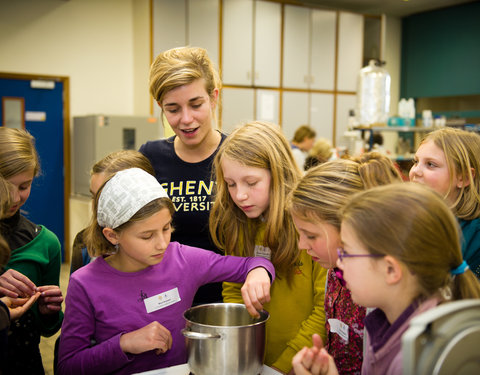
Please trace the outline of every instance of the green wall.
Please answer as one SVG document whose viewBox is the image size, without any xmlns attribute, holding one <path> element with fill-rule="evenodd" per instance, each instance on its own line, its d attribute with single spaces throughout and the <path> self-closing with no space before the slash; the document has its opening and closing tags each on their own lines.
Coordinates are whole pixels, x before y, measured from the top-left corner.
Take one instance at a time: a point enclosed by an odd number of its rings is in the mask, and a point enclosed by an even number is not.
<svg viewBox="0 0 480 375">
<path fill-rule="evenodd" d="M 410 16 L 402 19 L 402 53 L 401 76 L 401 97 L 430 97 L 480 94 L 480 2 L 475 2 Z"/>
</svg>

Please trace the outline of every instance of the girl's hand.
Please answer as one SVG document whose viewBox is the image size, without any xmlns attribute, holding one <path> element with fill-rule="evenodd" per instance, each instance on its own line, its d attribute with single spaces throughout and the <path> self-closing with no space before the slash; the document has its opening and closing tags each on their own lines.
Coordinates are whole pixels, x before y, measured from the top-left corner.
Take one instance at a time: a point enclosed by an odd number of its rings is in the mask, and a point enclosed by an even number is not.
<svg viewBox="0 0 480 375">
<path fill-rule="evenodd" d="M 293 369 L 296 375 L 338 375 L 338 371 L 335 364 L 332 356 L 330 356 L 324 348 L 320 336 L 315 334 L 313 337 L 313 342 L 314 346 L 310 348 L 305 347 L 294 356 L 292 360 Z"/>
<path fill-rule="evenodd" d="M 156 321 L 155 321 L 135 331 L 133 331 L 123 334 L 120 339 L 120 346 L 123 352 L 133 354 L 137 354 L 156 349 L 156 355 L 164 353 L 172 347 L 172 337 L 170 331 Z"/>
<path fill-rule="evenodd" d="M 21 297 L 30 297 L 36 294 L 36 286 L 28 277 L 17 271 L 13 269 L 9 269 L 0 276 L 0 294 L 10 297 L 14 298 Z"/>
<path fill-rule="evenodd" d="M 260 317 L 259 311 L 263 309 L 263 304 L 264 304 L 270 301 L 270 291 L 271 281 L 268 272 L 262 267 L 257 267 L 249 272 L 241 289 L 242 297 L 248 311 L 252 316 L 257 318 Z"/>
<path fill-rule="evenodd" d="M 61 290 L 59 286 L 53 285 L 49 285 L 45 286 L 37 287 L 37 291 L 41 292 L 40 299 L 39 297 L 38 304 L 39 312 L 46 315 L 56 313 L 61 311 L 61 305 L 63 301 L 63 298 Z"/>
<path fill-rule="evenodd" d="M 35 302 L 40 296 L 40 292 L 37 292 L 29 298 L 13 298 L 5 296 L 0 298 L 3 303 L 8 307 L 11 321 L 19 319 Z"/>
</svg>

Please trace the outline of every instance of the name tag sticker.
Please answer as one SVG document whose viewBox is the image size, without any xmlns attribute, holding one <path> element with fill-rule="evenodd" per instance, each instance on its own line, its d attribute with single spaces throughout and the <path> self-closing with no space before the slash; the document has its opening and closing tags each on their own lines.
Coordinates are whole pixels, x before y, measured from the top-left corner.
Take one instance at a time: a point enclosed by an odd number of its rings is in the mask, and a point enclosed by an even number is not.
<svg viewBox="0 0 480 375">
<path fill-rule="evenodd" d="M 270 248 L 258 245 L 256 245 L 254 249 L 254 254 L 256 257 L 260 257 L 264 258 L 268 260 L 271 260 L 271 252 Z"/>
<path fill-rule="evenodd" d="M 349 329 L 348 325 L 337 319 L 328 319 L 328 323 L 330 324 L 330 331 L 334 333 L 337 333 L 348 345 L 349 339 Z"/>
<path fill-rule="evenodd" d="M 182 300 L 179 295 L 178 288 L 175 288 L 170 290 L 156 295 L 145 299 L 144 301 L 147 313 L 149 313 L 165 308 Z"/>
</svg>

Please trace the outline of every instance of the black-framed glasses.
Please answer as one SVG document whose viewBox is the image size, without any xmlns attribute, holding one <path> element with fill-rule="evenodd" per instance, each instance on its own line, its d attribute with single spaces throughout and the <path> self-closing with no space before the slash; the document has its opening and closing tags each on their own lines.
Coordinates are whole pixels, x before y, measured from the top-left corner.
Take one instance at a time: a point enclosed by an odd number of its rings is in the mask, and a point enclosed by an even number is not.
<svg viewBox="0 0 480 375">
<path fill-rule="evenodd" d="M 368 257 L 382 257 L 385 255 L 379 254 L 350 254 L 346 253 L 343 247 L 338 247 L 337 250 L 338 257 L 341 263 L 342 261 L 343 263 L 344 258 L 349 258 Z"/>
</svg>

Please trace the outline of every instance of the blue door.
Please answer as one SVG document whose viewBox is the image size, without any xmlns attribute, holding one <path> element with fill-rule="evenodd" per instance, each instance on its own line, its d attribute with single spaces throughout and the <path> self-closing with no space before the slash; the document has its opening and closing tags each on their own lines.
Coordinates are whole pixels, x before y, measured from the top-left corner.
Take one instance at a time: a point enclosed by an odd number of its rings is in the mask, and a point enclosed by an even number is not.
<svg viewBox="0 0 480 375">
<path fill-rule="evenodd" d="M 49 81 L 55 87 L 43 88 L 32 88 L 30 79 L 5 78 L 0 73 L 0 96 L 3 102 L 17 98 L 24 103 L 24 128 L 36 138 L 36 148 L 39 155 L 41 170 L 39 175 L 33 181 L 30 197 L 22 208 L 22 213 L 34 223 L 43 225 L 55 233 L 59 239 L 62 246 L 62 258 L 64 258 L 65 251 L 65 219 L 64 158 L 64 106 L 63 99 L 64 83 L 60 81 Z M 0 119 L 4 119 L 4 106 L 3 104 L 0 109 Z M 2 123 L 2 127 L 11 125 Z"/>
</svg>

